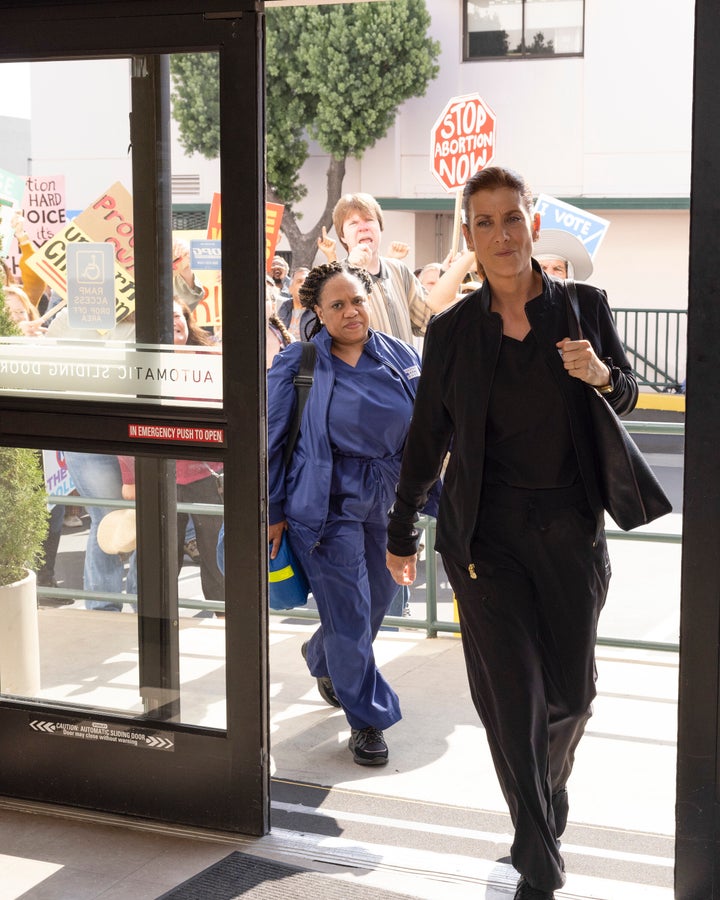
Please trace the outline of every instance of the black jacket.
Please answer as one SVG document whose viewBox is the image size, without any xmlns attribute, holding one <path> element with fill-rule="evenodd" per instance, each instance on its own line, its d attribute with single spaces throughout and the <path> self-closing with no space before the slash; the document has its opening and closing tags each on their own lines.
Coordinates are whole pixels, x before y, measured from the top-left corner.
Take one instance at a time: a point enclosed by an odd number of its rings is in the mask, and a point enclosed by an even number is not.
<svg viewBox="0 0 720 900">
<path fill-rule="evenodd" d="M 417 511 L 424 507 L 429 489 L 439 476 L 447 451 L 452 447 L 443 486 L 438 515 L 436 549 L 465 567 L 471 563 L 470 546 L 476 526 L 483 480 L 486 420 L 491 385 L 502 339 L 502 318 L 490 310 L 490 292 L 487 284 L 432 319 L 426 335 L 423 365 L 411 426 L 404 452 L 396 501 L 390 513 L 388 549 L 400 557 L 415 553 Z M 587 403 L 588 386 L 566 373 L 555 343 L 570 336 L 564 283 L 543 274 L 543 293 L 525 304 L 528 320 L 560 389 L 569 418 L 573 442 L 588 500 L 596 518 L 598 535 L 603 528 L 604 514 L 596 473 L 596 453 Z M 604 291 L 582 283 L 577 284 L 583 334 L 600 358 L 612 358 L 613 391 L 603 395 L 619 415 L 629 413 L 637 403 L 638 386 L 618 335 Z"/>
</svg>

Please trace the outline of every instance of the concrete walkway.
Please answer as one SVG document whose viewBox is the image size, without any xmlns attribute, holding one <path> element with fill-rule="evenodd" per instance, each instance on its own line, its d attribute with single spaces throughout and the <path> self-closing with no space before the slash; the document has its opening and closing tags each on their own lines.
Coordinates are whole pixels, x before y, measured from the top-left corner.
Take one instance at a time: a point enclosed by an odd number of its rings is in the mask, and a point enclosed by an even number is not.
<svg viewBox="0 0 720 900">
<path fill-rule="evenodd" d="M 431 640 L 414 631 L 382 632 L 375 645 L 380 664 L 401 698 L 405 718 L 386 733 L 392 755 L 388 767 L 367 770 L 354 764 L 346 747 L 348 729 L 343 714 L 323 703 L 301 657 L 300 646 L 315 625 L 273 617 L 270 628 L 272 773 L 272 832 L 260 840 L 162 827 L 148 831 L 143 823 L 63 811 L 65 817 L 28 811 L 12 801 L 0 805 L 0 899 L 155 898 L 236 848 L 320 871 L 430 900 L 508 900 L 518 877 L 507 863 L 510 824 L 489 757 L 484 734 L 470 702 L 459 639 L 450 635 Z M 570 824 L 564 839 L 569 882 L 556 897 L 595 900 L 672 900 L 677 664 L 676 654 L 599 648 L 599 694 L 586 737 L 580 747 L 571 784 Z M 41 611 L 46 657 L 66 646 L 67 630 L 100 628 L 102 620 L 110 620 L 117 644 L 102 650 L 112 676 L 107 685 L 87 688 L 98 703 L 112 691 L 114 705 L 131 699 L 133 662 L 121 653 L 122 631 L 134 632 L 134 616 L 59 609 Z M 196 619 L 183 622 L 196 647 L 203 643 L 206 675 L 214 670 L 221 679 L 224 626 L 218 619 Z M 55 696 L 83 690 L 82 668 L 66 656 L 65 669 L 56 673 Z M 215 668 L 207 664 L 215 646 L 218 652 Z M 102 644 L 90 636 L 85 652 Z M 207 695 L 197 709 L 211 710 Z"/>
</svg>

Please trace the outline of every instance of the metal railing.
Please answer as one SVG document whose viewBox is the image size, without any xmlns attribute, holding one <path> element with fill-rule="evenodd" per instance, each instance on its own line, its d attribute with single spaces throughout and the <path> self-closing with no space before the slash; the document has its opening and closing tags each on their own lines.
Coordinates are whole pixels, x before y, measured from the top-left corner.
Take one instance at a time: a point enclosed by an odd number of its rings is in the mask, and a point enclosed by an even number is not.
<svg viewBox="0 0 720 900">
<path fill-rule="evenodd" d="M 636 374 L 639 384 L 651 387 L 660 392 L 681 392 L 684 379 L 681 375 L 684 367 L 687 332 L 687 310 L 635 309 L 613 309 L 613 314 L 619 334 L 624 343 L 629 360 Z"/>
<path fill-rule="evenodd" d="M 382 622 L 386 625 L 426 631 L 427 638 L 436 638 L 440 632 L 460 634 L 459 622 L 438 618 L 437 556 L 434 550 L 435 542 L 435 520 L 429 517 L 422 517 L 419 525 L 424 531 L 426 578 L 426 617 L 404 617 L 386 616 Z M 645 531 L 626 532 L 613 528 L 607 528 L 606 533 L 609 540 L 675 544 L 682 544 L 682 534 Z M 598 637 L 598 645 L 626 648 L 679 652 L 679 644 L 672 642 L 658 642 L 610 637 Z M 683 423 L 646 422 L 624 421 L 624 426 L 632 433 L 683 435 L 685 428 Z M 287 618 L 318 620 L 317 610 L 300 608 L 288 611 L 271 611 L 272 615 Z"/>
<path fill-rule="evenodd" d="M 436 638 L 440 632 L 460 634 L 460 627 L 458 621 L 438 618 L 438 569 L 435 549 L 435 519 L 422 516 L 419 525 L 424 531 L 426 591 L 425 617 L 385 616 L 384 625 L 425 631 L 427 638 Z M 136 595 L 87 592 L 76 588 L 70 589 L 37 587 L 38 596 L 74 599 L 96 599 L 132 603 L 137 601 Z M 609 540 L 675 544 L 682 544 L 682 534 L 645 531 L 625 532 L 608 527 L 606 533 Z M 680 649 L 677 643 L 623 639 L 611 636 L 598 638 L 598 645 L 676 652 Z M 685 423 L 624 421 L 624 426 L 633 433 L 672 435 L 684 435 Z M 120 508 L 134 507 L 134 501 L 84 498 L 76 496 L 48 498 L 49 503 Z M 179 607 L 189 609 L 224 612 L 225 606 L 223 602 L 184 597 L 179 597 Z M 223 515 L 223 506 L 218 504 L 194 504 L 178 503 L 178 511 L 208 515 Z M 313 608 L 298 608 L 284 611 L 269 610 L 272 616 L 285 618 L 319 620 L 318 611 Z"/>
</svg>

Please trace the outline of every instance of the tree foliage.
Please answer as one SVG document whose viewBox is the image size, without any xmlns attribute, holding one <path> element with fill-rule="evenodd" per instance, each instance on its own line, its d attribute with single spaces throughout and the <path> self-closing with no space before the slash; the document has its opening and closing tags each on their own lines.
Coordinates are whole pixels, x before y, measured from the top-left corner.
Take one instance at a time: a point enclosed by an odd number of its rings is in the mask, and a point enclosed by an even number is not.
<svg viewBox="0 0 720 900">
<path fill-rule="evenodd" d="M 218 79 L 218 58 L 216 53 L 201 54 L 177 54 L 172 57 L 172 90 L 173 114 L 179 126 L 180 144 L 187 153 L 197 152 L 209 159 L 217 158 L 220 138 Z"/>
<path fill-rule="evenodd" d="M 403 101 L 423 94 L 438 71 L 439 44 L 426 35 L 431 22 L 424 0 L 392 0 L 384 2 L 267 9 L 267 58 L 266 81 L 267 109 L 267 179 L 270 198 L 287 205 L 282 225 L 298 263 L 311 263 L 322 226 L 330 227 L 332 208 L 341 194 L 346 158 L 359 158 L 388 132 Z M 188 152 L 197 151 L 210 158 L 219 151 L 219 128 L 207 119 L 212 110 L 217 117 L 217 57 L 192 55 L 172 58 L 174 115 L 180 127 L 182 145 Z M 314 140 L 330 157 L 325 208 L 316 223 L 302 235 L 294 207 L 308 192 L 299 172 L 309 153 L 309 140 Z M 208 75 L 212 64 L 215 68 L 214 79 Z"/>
</svg>

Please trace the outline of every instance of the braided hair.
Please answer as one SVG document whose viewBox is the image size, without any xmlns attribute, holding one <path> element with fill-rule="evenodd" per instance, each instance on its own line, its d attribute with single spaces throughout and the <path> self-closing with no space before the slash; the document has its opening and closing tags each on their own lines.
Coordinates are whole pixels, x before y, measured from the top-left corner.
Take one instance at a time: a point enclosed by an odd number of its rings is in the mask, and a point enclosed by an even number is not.
<svg viewBox="0 0 720 900">
<path fill-rule="evenodd" d="M 299 298 L 302 306 L 314 312 L 315 305 L 319 305 L 320 296 L 326 283 L 340 274 L 348 274 L 358 279 L 368 295 L 372 288 L 372 280 L 369 274 L 365 269 L 345 263 L 335 261 L 330 263 L 322 264 L 311 269 L 305 279 L 299 290 Z M 312 337 L 318 333 L 323 326 L 316 314 L 308 337 Z"/>
</svg>

